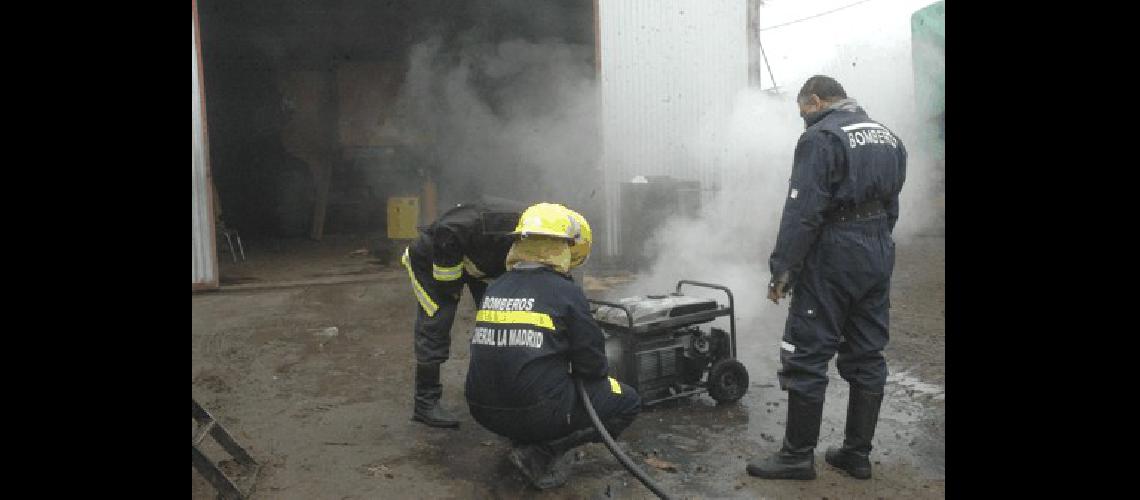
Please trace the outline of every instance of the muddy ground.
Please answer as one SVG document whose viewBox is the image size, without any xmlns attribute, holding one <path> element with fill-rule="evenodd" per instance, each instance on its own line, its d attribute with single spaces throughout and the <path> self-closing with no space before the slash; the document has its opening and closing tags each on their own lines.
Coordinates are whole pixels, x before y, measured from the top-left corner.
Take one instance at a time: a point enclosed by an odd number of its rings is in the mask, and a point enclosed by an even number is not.
<svg viewBox="0 0 1140 500">
<path fill-rule="evenodd" d="M 506 459 L 507 441 L 481 428 L 468 414 L 461 395 L 474 308 L 465 294 L 453 333 L 452 359 L 443 366 L 444 405 L 462 420 L 460 430 L 432 429 L 410 421 L 412 385 L 411 327 L 415 305 L 403 268 L 383 264 L 358 251 L 368 246 L 366 241 L 350 238 L 323 242 L 246 242 L 246 263 L 222 262 L 223 291 L 193 295 L 192 394 L 263 464 L 255 475 L 241 478 L 257 499 L 458 498 L 653 498 L 652 494 L 626 472 L 601 443 L 580 447 L 571 482 L 556 491 L 533 492 Z M 892 373 L 872 453 L 874 479 L 859 482 L 825 465 L 822 450 L 842 442 L 847 387 L 832 366 L 814 481 L 765 481 L 748 476 L 743 466 L 750 457 L 777 449 L 782 438 L 787 396 L 775 385 L 779 342 L 787 305 L 739 304 L 740 353 L 752 379 L 747 395 L 736 405 L 718 406 L 706 395 L 645 410 L 621 438 L 624 447 L 655 479 L 678 498 L 943 498 L 945 489 L 944 374 L 944 237 L 921 237 L 900 241 L 892 297 L 892 339 L 886 353 Z M 193 498 L 215 498 L 211 486 L 192 470 Z M 643 464 L 648 460 L 674 465 L 665 469 Z M 206 449 L 215 458 L 225 458 L 216 447 Z M 589 295 L 610 298 L 603 290 Z"/>
</svg>

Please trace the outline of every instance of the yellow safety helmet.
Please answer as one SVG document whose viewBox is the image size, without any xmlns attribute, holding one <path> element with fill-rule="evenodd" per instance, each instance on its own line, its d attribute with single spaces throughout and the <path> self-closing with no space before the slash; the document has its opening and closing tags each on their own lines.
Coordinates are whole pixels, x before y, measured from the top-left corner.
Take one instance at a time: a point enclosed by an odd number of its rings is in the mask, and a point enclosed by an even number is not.
<svg viewBox="0 0 1140 500">
<path fill-rule="evenodd" d="M 583 264 L 587 261 L 591 251 L 592 241 L 592 231 L 588 222 L 581 214 L 571 209 L 566 208 L 572 218 L 578 223 L 580 230 L 571 247 L 571 258 L 570 267 L 574 268 Z"/>
<path fill-rule="evenodd" d="M 561 205 L 550 203 L 539 203 L 529 207 L 521 214 L 515 231 L 510 234 L 525 238 L 531 236 L 543 236 L 564 239 L 572 242 L 579 237 L 580 231 L 579 222 L 571 216 L 568 209 Z"/>
</svg>

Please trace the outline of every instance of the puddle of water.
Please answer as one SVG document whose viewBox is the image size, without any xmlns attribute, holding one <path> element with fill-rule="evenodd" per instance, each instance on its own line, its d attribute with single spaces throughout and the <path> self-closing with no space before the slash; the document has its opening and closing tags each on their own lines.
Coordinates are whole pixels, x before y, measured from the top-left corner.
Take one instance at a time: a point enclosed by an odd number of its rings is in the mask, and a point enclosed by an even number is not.
<svg viewBox="0 0 1140 500">
<path fill-rule="evenodd" d="M 329 338 L 337 336 L 339 333 L 339 329 L 335 325 L 330 327 L 321 328 L 308 330 L 315 335 Z"/>
<path fill-rule="evenodd" d="M 944 387 L 938 384 L 933 384 L 927 383 L 916 377 L 910 374 L 905 369 L 891 374 L 887 378 L 888 385 L 892 383 L 920 393 L 933 395 L 937 399 L 941 400 L 944 396 Z"/>
</svg>

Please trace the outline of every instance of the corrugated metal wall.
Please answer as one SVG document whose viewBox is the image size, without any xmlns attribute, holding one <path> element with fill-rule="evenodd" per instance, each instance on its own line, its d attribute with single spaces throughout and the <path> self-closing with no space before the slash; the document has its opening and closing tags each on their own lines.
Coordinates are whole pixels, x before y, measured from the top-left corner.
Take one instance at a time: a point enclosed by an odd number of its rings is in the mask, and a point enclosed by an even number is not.
<svg viewBox="0 0 1140 500">
<path fill-rule="evenodd" d="M 748 86 L 747 0 L 598 0 L 598 36 L 601 76 L 603 147 L 607 210 L 606 225 L 606 254 L 615 255 L 620 247 L 620 184 L 638 175 L 663 175 L 700 181 L 702 189 L 713 190 L 721 187 L 721 157 L 708 154 L 708 147 L 699 155 L 694 152 L 693 144 L 715 142 L 717 137 L 704 137 L 713 127 L 702 127 L 701 123 L 727 116 L 737 92 Z"/>
<path fill-rule="evenodd" d="M 203 95 L 200 68 L 200 47 L 198 39 L 198 27 L 196 3 L 193 3 L 192 34 L 192 81 L 193 85 L 192 122 L 192 290 L 216 288 L 218 284 L 217 257 L 215 244 L 214 225 L 205 132 Z"/>
</svg>

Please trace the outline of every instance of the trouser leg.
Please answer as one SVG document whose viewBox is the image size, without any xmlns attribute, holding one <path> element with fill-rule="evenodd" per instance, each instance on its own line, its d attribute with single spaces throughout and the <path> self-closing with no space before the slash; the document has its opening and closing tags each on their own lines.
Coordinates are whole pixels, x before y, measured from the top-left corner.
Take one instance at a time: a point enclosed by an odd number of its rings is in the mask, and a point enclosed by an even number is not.
<svg viewBox="0 0 1140 500">
<path fill-rule="evenodd" d="M 536 489 L 547 489 L 559 486 L 565 483 L 571 472 L 571 450 L 584 444 L 603 441 L 601 435 L 594 426 L 574 386 L 563 393 L 561 408 L 570 408 L 552 416 L 544 414 L 539 415 L 546 419 L 543 424 L 549 426 L 562 426 L 565 432 L 562 436 L 541 442 L 516 445 L 508 457 Z M 591 405 L 606 431 L 615 439 L 633 422 L 640 410 L 640 397 L 631 386 L 618 382 L 614 379 L 608 377 L 583 382 Z"/>
<path fill-rule="evenodd" d="M 883 285 L 873 288 L 854 308 L 844 332 L 846 341 L 840 348 L 837 364 L 840 374 L 850 385 L 843 446 L 829 448 L 824 457 L 828 463 L 859 479 L 871 478 L 871 464 L 869 456 L 883 398 L 886 378 L 888 374 L 887 363 L 881 352 L 889 340 L 888 326 L 889 290 L 887 280 Z"/>
<path fill-rule="evenodd" d="M 430 287 L 419 286 L 431 299 L 435 309 L 430 316 L 425 310 L 422 299 L 416 308 L 416 318 L 414 326 L 414 348 L 416 361 L 413 420 L 435 427 L 458 427 L 458 421 L 445 411 L 439 404 L 442 394 L 442 385 L 440 381 L 440 365 L 449 358 L 451 339 L 450 331 L 454 322 L 458 301 L 444 294 L 432 293 Z"/>
<path fill-rule="evenodd" d="M 839 328 L 848 306 L 847 295 L 826 283 L 818 264 L 818 255 L 813 253 L 797 283 L 789 307 L 789 311 L 781 346 L 781 367 L 777 374 L 781 389 L 788 391 L 788 399 L 785 435 L 780 450 L 764 458 L 753 460 L 747 464 L 748 474 L 767 479 L 815 479 L 814 450 L 817 445 L 828 378 L 827 371 L 828 364 L 836 352 L 839 341 Z"/>
<path fill-rule="evenodd" d="M 607 377 L 583 382 L 592 407 L 609 434 L 616 439 L 636 418 L 641 409 L 641 398 L 634 388 L 615 379 Z M 569 427 L 574 430 L 593 429 L 593 424 L 574 386 L 572 410 L 568 418 Z M 595 436 L 595 442 L 600 442 L 600 436 Z"/>
</svg>

